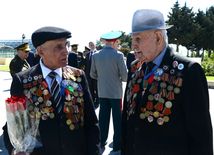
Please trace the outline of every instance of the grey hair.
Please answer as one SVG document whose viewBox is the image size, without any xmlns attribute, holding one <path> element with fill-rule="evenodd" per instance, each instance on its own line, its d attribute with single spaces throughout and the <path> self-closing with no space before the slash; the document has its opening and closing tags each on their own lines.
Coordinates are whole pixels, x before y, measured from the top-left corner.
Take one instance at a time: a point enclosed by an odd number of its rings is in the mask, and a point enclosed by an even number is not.
<svg viewBox="0 0 214 155">
<path fill-rule="evenodd" d="M 162 35 L 166 43 L 168 44 L 168 38 L 166 29 L 157 29 L 157 31 L 161 32 Z"/>
</svg>

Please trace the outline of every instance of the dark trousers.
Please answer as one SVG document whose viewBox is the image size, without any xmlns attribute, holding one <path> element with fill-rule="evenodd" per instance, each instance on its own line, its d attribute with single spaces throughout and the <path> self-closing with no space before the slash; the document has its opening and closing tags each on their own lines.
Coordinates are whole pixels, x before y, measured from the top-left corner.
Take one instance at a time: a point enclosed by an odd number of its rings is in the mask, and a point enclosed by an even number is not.
<svg viewBox="0 0 214 155">
<path fill-rule="evenodd" d="M 113 148 L 116 149 L 120 149 L 121 145 L 121 120 L 122 118 L 120 104 L 120 99 L 113 99 L 103 98 L 99 98 L 100 107 L 99 116 L 99 124 L 101 136 L 101 145 L 105 143 L 108 137 L 109 126 L 111 109 L 112 109 L 113 125 L 114 129 L 113 144 Z"/>
<path fill-rule="evenodd" d="M 96 108 L 99 104 L 98 94 L 97 85 L 97 80 L 90 78 L 88 81 L 90 91 L 94 104 L 94 105 Z"/>
</svg>

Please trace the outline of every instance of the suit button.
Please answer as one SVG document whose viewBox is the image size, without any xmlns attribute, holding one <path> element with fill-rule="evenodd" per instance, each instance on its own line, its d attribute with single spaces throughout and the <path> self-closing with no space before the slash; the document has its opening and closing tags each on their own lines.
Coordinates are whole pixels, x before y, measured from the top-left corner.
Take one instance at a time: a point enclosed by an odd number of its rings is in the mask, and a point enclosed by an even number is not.
<svg viewBox="0 0 214 155">
<path fill-rule="evenodd" d="M 135 148 L 135 144 L 133 144 L 134 149 Z"/>
<path fill-rule="evenodd" d="M 65 148 L 65 145 L 64 144 L 60 147 Z"/>
<path fill-rule="evenodd" d="M 139 131 L 139 128 L 135 128 L 135 131 Z"/>
<path fill-rule="evenodd" d="M 63 126 L 65 124 L 61 123 L 60 126 Z"/>
</svg>

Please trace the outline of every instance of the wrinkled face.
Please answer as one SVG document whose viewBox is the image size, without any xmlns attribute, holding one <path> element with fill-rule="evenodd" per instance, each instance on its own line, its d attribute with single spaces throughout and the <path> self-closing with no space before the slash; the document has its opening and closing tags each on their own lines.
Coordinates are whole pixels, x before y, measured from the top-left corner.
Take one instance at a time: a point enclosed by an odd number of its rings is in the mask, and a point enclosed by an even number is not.
<svg viewBox="0 0 214 155">
<path fill-rule="evenodd" d="M 23 59 L 27 59 L 27 58 L 29 55 L 29 51 L 18 50 L 18 54 L 20 58 L 21 57 Z"/>
<path fill-rule="evenodd" d="M 62 39 L 53 40 L 45 42 L 43 45 L 37 47 L 37 50 L 39 54 L 42 58 L 43 64 L 48 68 L 52 70 L 54 70 L 58 68 L 66 66 L 68 63 L 68 59 L 67 57 L 69 53 L 68 50 L 67 43 L 67 39 L 65 38 L 60 38 Z"/>
<path fill-rule="evenodd" d="M 137 55 L 138 60 L 142 62 L 148 62 L 152 61 L 157 57 L 160 52 L 158 52 L 157 47 L 158 49 L 157 42 L 157 37 L 156 32 L 155 30 L 151 30 L 149 31 L 145 31 L 137 33 L 132 34 L 132 39 L 133 37 L 132 44 L 132 48 L 136 50 L 135 51 Z"/>
<path fill-rule="evenodd" d="M 93 51 L 95 48 L 96 47 L 94 43 L 92 42 L 90 42 L 89 45 L 90 50 Z"/>
</svg>

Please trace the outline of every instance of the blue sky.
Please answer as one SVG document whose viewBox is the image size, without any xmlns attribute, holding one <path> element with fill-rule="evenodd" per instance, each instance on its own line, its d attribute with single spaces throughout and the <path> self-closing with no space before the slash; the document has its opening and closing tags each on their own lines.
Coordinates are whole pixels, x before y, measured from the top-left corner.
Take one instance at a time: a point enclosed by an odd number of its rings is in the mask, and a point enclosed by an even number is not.
<svg viewBox="0 0 214 155">
<path fill-rule="evenodd" d="M 0 40 L 15 39 L 21 39 L 23 34 L 25 33 L 26 39 L 30 39 L 33 32 L 37 29 L 44 26 L 56 26 L 64 28 L 70 30 L 72 33 L 71 44 L 79 44 L 80 51 L 85 48 L 83 47 L 88 45 L 88 41 L 96 41 L 103 34 L 113 30 L 120 30 L 126 32 L 127 34 L 131 32 L 131 25 L 132 17 L 135 11 L 139 9 L 155 9 L 161 11 L 166 19 L 173 6 L 177 0 L 108 0 L 106 1 L 100 0 L 40 0 L 5 0 L 0 2 L 1 7 L 0 12 L 1 17 L 0 36 Z M 199 1 L 191 0 L 178 0 L 180 6 L 184 6 L 186 1 L 188 7 L 193 7 L 193 11 L 195 12 L 199 9 L 204 11 L 211 6 L 214 5 L 212 1 L 208 0 Z"/>
</svg>

